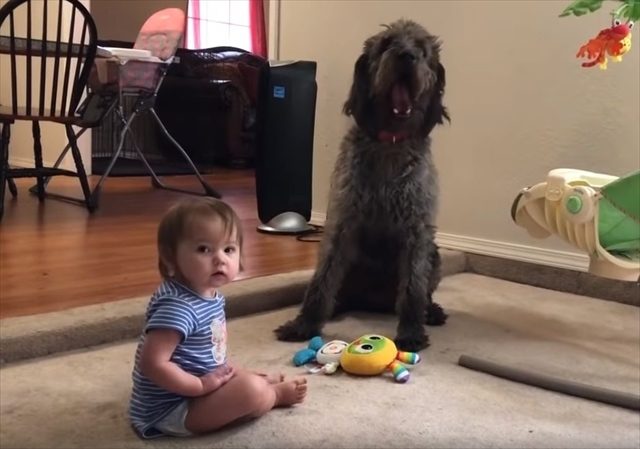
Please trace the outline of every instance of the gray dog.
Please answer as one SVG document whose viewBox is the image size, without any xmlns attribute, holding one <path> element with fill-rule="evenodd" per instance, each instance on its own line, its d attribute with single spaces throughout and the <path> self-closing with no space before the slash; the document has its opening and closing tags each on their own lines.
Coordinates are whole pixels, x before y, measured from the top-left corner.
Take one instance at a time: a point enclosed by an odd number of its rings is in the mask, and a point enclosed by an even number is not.
<svg viewBox="0 0 640 449">
<path fill-rule="evenodd" d="M 354 117 L 355 123 L 343 139 L 332 177 L 327 220 L 316 269 L 307 290 L 298 316 L 274 330 L 278 339 L 284 341 L 304 341 L 320 334 L 326 321 L 344 312 L 358 309 L 381 313 L 397 313 L 399 318 L 395 343 L 402 351 L 418 351 L 430 345 L 424 325 L 443 325 L 448 316 L 431 298 L 440 281 L 440 256 L 434 240 L 438 187 L 437 175 L 432 158 L 429 134 L 435 126 L 449 120 L 448 112 L 442 103 L 445 85 L 445 70 L 440 61 L 440 41 L 414 21 L 398 20 L 364 42 L 364 53 L 357 59 L 350 94 L 344 106 L 344 114 Z"/>
</svg>

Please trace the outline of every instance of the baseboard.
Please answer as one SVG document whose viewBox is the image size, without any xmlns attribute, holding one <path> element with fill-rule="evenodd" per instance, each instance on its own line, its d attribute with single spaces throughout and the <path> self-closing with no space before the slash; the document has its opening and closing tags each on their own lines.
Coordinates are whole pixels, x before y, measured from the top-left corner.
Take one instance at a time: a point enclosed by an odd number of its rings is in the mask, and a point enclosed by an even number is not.
<svg viewBox="0 0 640 449">
<path fill-rule="evenodd" d="M 310 224 L 318 226 L 323 226 L 326 219 L 326 214 L 312 211 L 311 216 L 309 223 Z"/>
<path fill-rule="evenodd" d="M 475 254 L 523 262 L 551 267 L 583 272 L 587 272 L 589 263 L 586 255 L 510 243 L 476 238 L 444 233 L 437 233 L 436 241 L 440 247 L 460 251 L 471 254 Z"/>
<path fill-rule="evenodd" d="M 9 159 L 9 164 L 11 167 L 26 168 L 35 168 L 35 163 L 32 158 L 24 158 L 20 157 L 10 156 Z M 75 172 L 76 168 L 69 155 L 69 159 L 64 159 L 60 165 L 60 168 L 67 170 L 70 170 Z M 52 167 L 55 165 L 55 161 L 43 160 L 43 166 L 48 167 Z"/>
<path fill-rule="evenodd" d="M 586 255 L 516 244 L 438 232 L 436 236 L 436 241 L 440 247 L 472 254 L 482 255 L 546 266 L 583 272 L 587 272 L 589 263 Z M 326 214 L 312 211 L 310 223 L 322 226 L 326 218 Z"/>
</svg>

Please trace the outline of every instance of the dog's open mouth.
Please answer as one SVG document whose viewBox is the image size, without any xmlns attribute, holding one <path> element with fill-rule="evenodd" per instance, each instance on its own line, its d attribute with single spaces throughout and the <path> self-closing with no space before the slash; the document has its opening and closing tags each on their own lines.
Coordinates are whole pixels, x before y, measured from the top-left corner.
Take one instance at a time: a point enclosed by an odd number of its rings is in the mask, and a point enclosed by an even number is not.
<svg viewBox="0 0 640 449">
<path fill-rule="evenodd" d="M 410 116 L 412 109 L 412 103 L 410 94 L 409 89 L 403 83 L 398 83 L 393 86 L 391 94 L 391 100 L 394 116 L 401 118 L 405 118 Z"/>
</svg>

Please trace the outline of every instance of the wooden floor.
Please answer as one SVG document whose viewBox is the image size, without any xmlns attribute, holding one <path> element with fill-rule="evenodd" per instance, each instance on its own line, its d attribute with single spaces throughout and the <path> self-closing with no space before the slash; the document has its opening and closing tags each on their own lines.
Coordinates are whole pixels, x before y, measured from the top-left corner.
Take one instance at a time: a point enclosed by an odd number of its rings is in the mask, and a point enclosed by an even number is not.
<svg viewBox="0 0 640 449">
<path fill-rule="evenodd" d="M 183 194 L 152 188 L 148 177 L 108 178 L 104 186 L 99 210 L 90 216 L 82 206 L 49 199 L 42 204 L 26 190 L 35 183 L 32 179 L 18 179 L 18 198 L 14 199 L 6 192 L 4 217 L 0 225 L 0 318 L 30 315 L 140 296 L 150 295 L 159 281 L 155 241 L 158 221 L 165 209 Z M 249 171 L 219 170 L 205 178 L 223 194 L 224 198 L 238 213 L 244 224 L 246 270 L 239 279 L 312 268 L 317 254 L 317 243 L 301 242 L 294 237 L 260 234 L 255 230 L 258 223 L 253 172 Z M 81 195 L 76 178 L 56 178 L 49 184 L 49 190 L 66 194 Z M 169 185 L 198 189 L 198 184 L 190 177 L 167 177 L 164 181 Z"/>
</svg>

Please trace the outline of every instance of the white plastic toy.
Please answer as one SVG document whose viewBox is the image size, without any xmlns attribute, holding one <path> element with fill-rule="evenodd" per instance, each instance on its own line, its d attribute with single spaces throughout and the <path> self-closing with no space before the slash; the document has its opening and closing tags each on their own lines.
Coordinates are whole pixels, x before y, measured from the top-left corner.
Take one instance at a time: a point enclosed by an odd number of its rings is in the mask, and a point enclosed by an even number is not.
<svg viewBox="0 0 640 449">
<path fill-rule="evenodd" d="M 340 365 L 340 359 L 342 354 L 349 344 L 341 340 L 334 340 L 324 343 L 321 336 L 316 336 L 310 340 L 308 347 L 297 351 L 293 358 L 293 362 L 295 366 L 305 366 L 308 373 L 313 374 L 320 372 L 327 374 L 334 374 Z"/>
<path fill-rule="evenodd" d="M 517 225 L 522 227 L 534 238 L 542 239 L 554 234 L 589 256 L 589 273 L 608 278 L 626 281 L 640 281 L 640 170 L 621 177 L 573 169 L 559 168 L 549 172 L 546 181 L 521 190 L 513 202 L 511 213 L 512 218 Z"/>
</svg>

